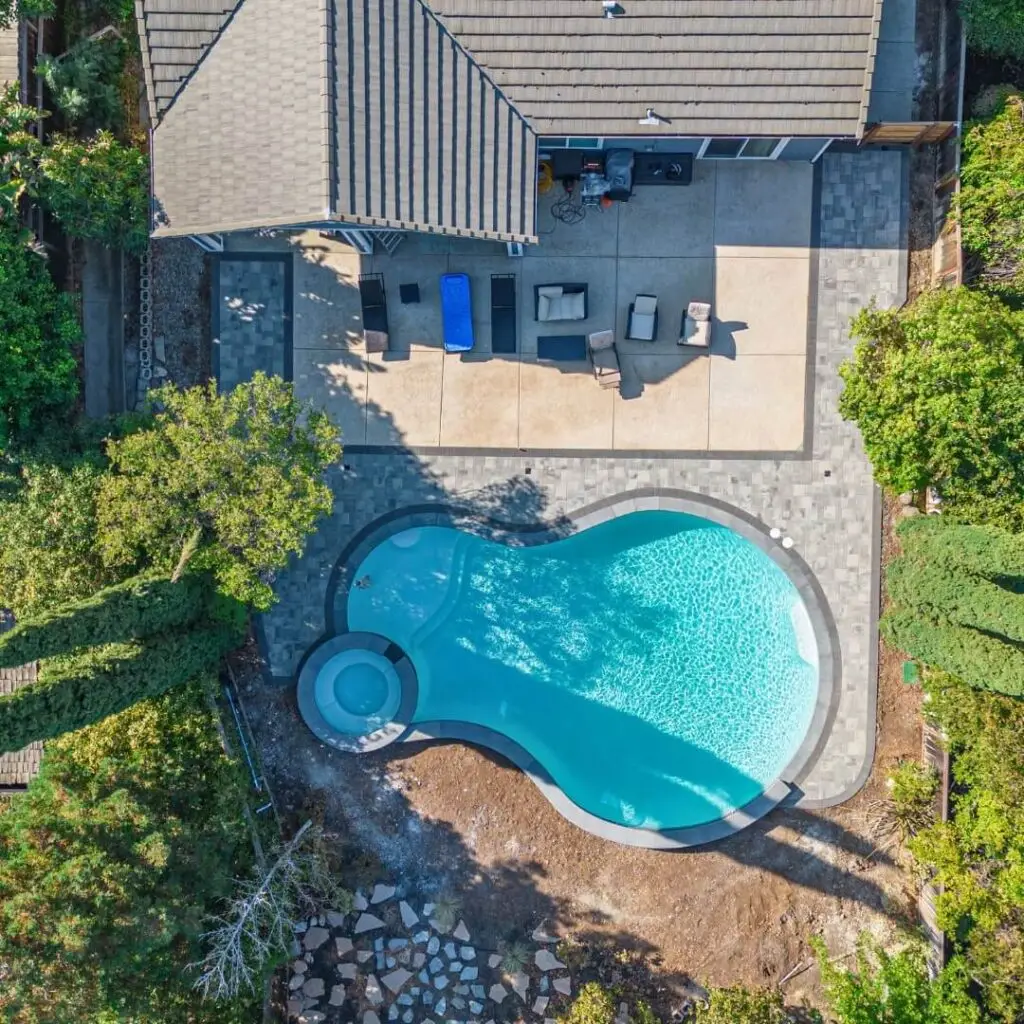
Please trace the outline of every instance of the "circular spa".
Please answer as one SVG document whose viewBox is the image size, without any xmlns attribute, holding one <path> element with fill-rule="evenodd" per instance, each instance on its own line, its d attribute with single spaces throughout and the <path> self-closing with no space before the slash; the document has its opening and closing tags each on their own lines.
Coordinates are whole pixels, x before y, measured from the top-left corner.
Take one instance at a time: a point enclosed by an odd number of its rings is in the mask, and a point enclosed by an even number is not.
<svg viewBox="0 0 1024 1024">
<path fill-rule="evenodd" d="M 468 532 L 448 525 L 408 526 L 392 523 L 387 535 L 369 539 L 346 566 L 346 579 L 360 583 L 337 595 L 350 630 L 373 630 L 414 668 L 416 696 L 403 689 L 406 716 L 391 712 L 396 697 L 391 662 L 357 663 L 331 646 L 368 633 L 341 633 L 313 651 L 334 650 L 320 659 L 314 690 L 321 717 L 351 739 L 360 714 L 379 747 L 381 719 L 408 725 L 389 739 L 460 739 L 492 747 L 528 772 L 555 806 L 578 825 L 617 841 L 652 846 L 690 845 L 734 831 L 783 800 L 821 733 L 831 685 L 831 652 L 825 615 L 792 558 L 749 523 L 675 510 L 613 511 L 604 520 L 561 535 L 543 530 L 517 536 L 501 530 Z"/>
</svg>

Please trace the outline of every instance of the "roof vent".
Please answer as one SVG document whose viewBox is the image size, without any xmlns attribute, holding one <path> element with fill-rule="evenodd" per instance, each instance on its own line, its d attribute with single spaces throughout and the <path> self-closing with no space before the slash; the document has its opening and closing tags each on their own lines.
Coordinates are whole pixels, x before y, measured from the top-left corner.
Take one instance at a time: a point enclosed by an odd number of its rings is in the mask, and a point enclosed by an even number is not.
<svg viewBox="0 0 1024 1024">
<path fill-rule="evenodd" d="M 642 125 L 660 125 L 665 119 L 656 114 L 653 108 L 647 108 L 644 118 L 639 119 L 638 123 Z"/>
</svg>

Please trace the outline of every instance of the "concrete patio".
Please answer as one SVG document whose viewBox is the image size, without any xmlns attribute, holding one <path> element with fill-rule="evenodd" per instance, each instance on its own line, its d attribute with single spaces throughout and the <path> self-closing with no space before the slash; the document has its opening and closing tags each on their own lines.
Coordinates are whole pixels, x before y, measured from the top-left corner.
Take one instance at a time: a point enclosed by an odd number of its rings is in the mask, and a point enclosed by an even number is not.
<svg viewBox="0 0 1024 1024">
<path fill-rule="evenodd" d="M 567 226 L 550 213 L 561 186 L 541 199 L 540 244 L 512 260 L 500 244 L 438 236 L 410 235 L 393 255 L 364 256 L 314 231 L 288 237 L 228 236 L 229 252 L 295 252 L 292 325 L 293 372 L 298 394 L 321 405 L 340 423 L 346 447 L 569 452 L 795 453 L 805 450 L 812 396 L 809 384 L 814 167 L 803 163 L 697 161 L 690 187 L 638 187 L 630 201 L 605 211 L 590 209 L 582 223 Z M 536 361 L 538 334 L 583 334 L 614 327 L 623 368 L 621 391 L 599 388 L 587 363 L 550 364 Z M 438 280 L 444 272 L 466 272 L 471 278 L 476 346 L 463 356 L 443 352 Z M 517 274 L 519 351 L 514 355 L 491 354 L 489 277 L 501 273 Z M 368 356 L 362 338 L 357 276 L 371 272 L 385 275 L 392 350 Z M 584 281 L 590 288 L 587 320 L 541 324 L 534 321 L 534 285 Z M 714 338 L 710 355 L 677 346 L 682 313 L 689 300 L 712 300 Z M 659 296 L 659 330 L 655 342 L 624 341 L 628 306 L 639 291 Z M 221 282 L 222 319 L 240 306 L 229 280 Z M 401 305 L 399 285 L 418 284 L 420 303 Z M 236 344 L 225 364 L 242 374 L 245 361 Z M 255 329 L 248 299 L 240 305 L 251 313 L 243 337 Z M 230 332 L 221 330 L 222 359 L 227 352 Z"/>
</svg>

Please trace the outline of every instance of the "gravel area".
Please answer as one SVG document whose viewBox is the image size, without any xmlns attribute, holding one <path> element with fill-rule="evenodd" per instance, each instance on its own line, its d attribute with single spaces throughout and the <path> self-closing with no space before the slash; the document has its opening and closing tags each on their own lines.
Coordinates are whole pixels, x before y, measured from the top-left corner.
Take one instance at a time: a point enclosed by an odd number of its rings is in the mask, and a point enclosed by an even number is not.
<svg viewBox="0 0 1024 1024">
<path fill-rule="evenodd" d="M 187 239 L 167 238 L 151 240 L 151 252 L 154 350 L 159 354 L 159 343 L 162 338 L 168 379 L 181 386 L 190 386 L 205 381 L 210 373 L 211 328 L 210 307 L 211 257 Z M 160 383 L 154 374 L 154 384 Z"/>
</svg>

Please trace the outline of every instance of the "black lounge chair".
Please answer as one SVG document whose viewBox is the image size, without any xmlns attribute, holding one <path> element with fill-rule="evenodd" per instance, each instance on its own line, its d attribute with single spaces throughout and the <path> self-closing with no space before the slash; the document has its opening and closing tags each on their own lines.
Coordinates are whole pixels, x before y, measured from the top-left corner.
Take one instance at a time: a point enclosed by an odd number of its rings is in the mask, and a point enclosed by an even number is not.
<svg viewBox="0 0 1024 1024">
<path fill-rule="evenodd" d="M 368 352 L 386 351 L 389 343 L 389 332 L 387 306 L 383 275 L 379 274 L 360 275 L 358 281 L 365 343 Z"/>
<path fill-rule="evenodd" d="M 492 353 L 505 354 L 512 354 L 516 352 L 517 344 L 517 322 L 516 277 L 513 273 L 505 275 L 491 275 L 491 317 Z"/>
</svg>

